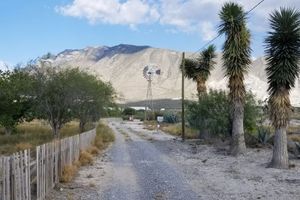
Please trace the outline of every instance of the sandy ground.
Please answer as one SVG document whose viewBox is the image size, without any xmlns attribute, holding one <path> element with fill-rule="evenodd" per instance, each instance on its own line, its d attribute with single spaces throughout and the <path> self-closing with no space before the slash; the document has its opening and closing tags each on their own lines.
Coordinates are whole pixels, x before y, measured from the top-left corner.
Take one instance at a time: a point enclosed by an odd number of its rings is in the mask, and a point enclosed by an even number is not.
<svg viewBox="0 0 300 200">
<path fill-rule="evenodd" d="M 296 200 L 300 200 L 300 160 L 290 160 L 296 166 L 289 170 L 282 170 L 266 168 L 272 153 L 270 149 L 248 149 L 247 155 L 236 158 L 226 154 L 225 148 L 201 145 L 196 141 L 188 141 L 183 143 L 172 136 L 159 132 L 145 130 L 140 122 L 131 122 L 111 121 L 110 126 L 116 131 L 116 142 L 100 156 L 96 160 L 93 166 L 83 167 L 73 182 L 69 184 L 60 185 L 49 195 L 48 199 L 122 199 L 126 200 L 143 199 L 163 200 L 168 199 L 210 199 L 214 200 L 221 199 L 239 199 Z"/>
</svg>

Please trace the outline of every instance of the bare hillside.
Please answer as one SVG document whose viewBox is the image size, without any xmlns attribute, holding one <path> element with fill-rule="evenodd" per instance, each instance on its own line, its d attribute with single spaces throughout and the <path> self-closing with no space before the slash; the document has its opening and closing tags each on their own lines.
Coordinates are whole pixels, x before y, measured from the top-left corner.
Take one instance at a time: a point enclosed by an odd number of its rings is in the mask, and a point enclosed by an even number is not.
<svg viewBox="0 0 300 200">
<path fill-rule="evenodd" d="M 157 99 L 174 98 L 180 98 L 181 94 L 181 74 L 179 70 L 179 66 L 181 61 L 181 52 L 165 49 L 161 49 L 144 46 L 122 45 L 111 47 L 89 47 L 84 49 L 74 50 L 65 50 L 53 58 L 54 63 L 66 66 L 72 66 L 79 67 L 99 76 L 106 81 L 110 81 L 118 93 L 121 100 L 126 102 L 144 100 L 146 95 L 147 83 L 142 74 L 143 68 L 149 64 L 154 64 L 160 67 L 162 71 L 161 76 L 154 78 L 153 87 L 153 98 Z M 259 99 L 264 100 L 267 96 L 267 83 L 265 71 L 265 59 L 259 58 L 251 64 L 245 82 L 247 90 L 251 90 Z M 214 89 L 226 89 L 227 83 L 222 67 L 221 56 L 219 55 L 216 60 L 217 64 L 208 81 L 208 87 Z M 196 86 L 192 81 L 186 80 L 186 98 L 195 98 Z M 292 100 L 293 105 L 300 105 L 299 81 L 296 82 L 296 88 L 291 92 Z"/>
</svg>

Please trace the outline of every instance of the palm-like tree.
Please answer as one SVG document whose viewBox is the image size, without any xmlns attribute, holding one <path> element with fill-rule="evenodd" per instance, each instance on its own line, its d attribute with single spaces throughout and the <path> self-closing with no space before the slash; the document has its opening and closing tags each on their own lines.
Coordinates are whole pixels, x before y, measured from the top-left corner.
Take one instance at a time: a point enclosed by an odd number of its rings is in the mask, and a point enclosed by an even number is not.
<svg viewBox="0 0 300 200">
<path fill-rule="evenodd" d="M 300 12 L 293 9 L 283 8 L 274 12 L 270 16 L 270 21 L 271 29 L 265 41 L 266 47 L 266 54 L 267 66 L 266 70 L 268 79 L 269 86 L 268 90 L 270 97 L 269 96 L 270 117 L 275 128 L 275 133 L 273 153 L 273 157 L 270 166 L 277 168 L 288 168 L 288 160 L 287 141 L 286 130 L 291 110 L 291 105 L 289 95 L 289 91 L 295 85 L 295 81 L 298 76 L 299 71 L 300 49 Z"/>
<path fill-rule="evenodd" d="M 199 57 L 195 59 L 185 59 L 185 67 L 184 65 L 185 76 L 190 79 L 193 79 L 197 84 L 198 97 L 206 93 L 206 82 L 210 75 L 211 70 L 215 67 L 214 66 L 215 62 L 213 60 L 216 56 L 215 50 L 215 46 L 214 45 L 210 45 L 200 53 Z"/>
<path fill-rule="evenodd" d="M 219 26 L 219 34 L 225 34 L 225 42 L 223 48 L 223 53 L 222 57 L 223 61 L 223 66 L 225 70 L 225 76 L 229 77 L 229 82 L 228 86 L 230 90 L 229 94 L 231 102 L 232 108 L 231 112 L 232 122 L 232 131 L 231 154 L 234 155 L 242 154 L 245 152 L 246 148 L 244 136 L 244 128 L 243 124 L 245 95 L 244 74 L 247 72 L 249 64 L 251 63 L 250 54 L 251 56 L 250 39 L 250 33 L 246 26 L 246 16 L 244 11 L 242 7 L 235 3 L 225 3 L 221 10 L 219 14 L 221 20 L 221 24 Z"/>
</svg>

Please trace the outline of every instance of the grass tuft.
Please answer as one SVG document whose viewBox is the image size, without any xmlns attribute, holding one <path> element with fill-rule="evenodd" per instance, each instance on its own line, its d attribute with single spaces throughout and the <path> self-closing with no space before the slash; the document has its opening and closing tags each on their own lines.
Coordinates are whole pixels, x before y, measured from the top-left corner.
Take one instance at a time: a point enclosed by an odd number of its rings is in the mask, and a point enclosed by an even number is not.
<svg viewBox="0 0 300 200">
<path fill-rule="evenodd" d="M 92 165 L 93 163 L 93 158 L 92 154 L 91 154 L 86 151 L 82 151 L 80 152 L 79 161 L 82 167 L 83 166 Z"/>
<path fill-rule="evenodd" d="M 21 143 L 16 144 L 15 149 L 16 147 L 16 151 L 22 151 L 27 149 L 31 149 L 32 147 L 33 146 L 29 143 L 25 142 L 21 142 Z"/>
<path fill-rule="evenodd" d="M 87 152 L 95 156 L 99 154 L 100 153 L 98 148 L 95 146 L 91 146 L 91 147 L 87 149 Z"/>
<path fill-rule="evenodd" d="M 97 127 L 96 130 L 96 137 L 94 143 L 95 146 L 100 150 L 102 150 L 106 148 L 109 144 L 115 140 L 115 137 L 113 132 L 111 128 L 107 125 L 102 122 L 100 122 Z"/>
<path fill-rule="evenodd" d="M 292 134 L 294 135 L 289 135 L 288 138 L 293 141 L 296 142 L 300 143 L 300 134 Z"/>
<path fill-rule="evenodd" d="M 62 176 L 60 177 L 60 181 L 64 183 L 68 183 L 68 182 L 72 181 L 72 180 L 77 172 L 78 168 L 74 165 L 66 165 L 63 169 Z"/>
</svg>

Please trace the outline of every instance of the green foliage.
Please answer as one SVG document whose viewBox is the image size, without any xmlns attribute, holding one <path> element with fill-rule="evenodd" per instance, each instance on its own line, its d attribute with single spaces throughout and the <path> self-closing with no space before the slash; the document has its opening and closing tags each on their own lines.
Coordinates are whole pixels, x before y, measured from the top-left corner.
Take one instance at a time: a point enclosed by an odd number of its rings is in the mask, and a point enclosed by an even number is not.
<svg viewBox="0 0 300 200">
<path fill-rule="evenodd" d="M 235 3 L 232 2 L 224 4 L 219 15 L 221 20 L 221 24 L 219 26 L 219 34 L 225 34 L 225 42 L 223 48 L 223 66 L 225 70 L 225 75 L 229 78 L 229 82 L 230 94 L 231 101 L 239 101 L 243 102 L 245 97 L 245 87 L 243 82 L 244 80 L 244 74 L 247 70 L 248 66 L 251 62 L 250 33 L 246 26 L 246 17 L 243 8 Z"/>
<path fill-rule="evenodd" d="M 178 115 L 174 114 L 176 113 L 171 112 L 167 112 L 163 114 L 164 120 L 164 122 L 169 123 L 170 123 L 174 124 L 179 122 L 179 118 Z"/>
<path fill-rule="evenodd" d="M 226 93 L 222 91 L 215 91 L 211 90 L 209 93 L 200 97 L 198 102 L 193 102 L 188 104 L 187 109 L 187 119 L 191 127 L 201 130 L 206 129 L 212 134 L 217 135 L 225 135 L 229 132 L 228 127 L 229 129 L 229 105 L 228 98 Z"/>
<path fill-rule="evenodd" d="M 59 133 L 64 124 L 74 119 L 78 119 L 80 121 L 79 126 L 80 131 L 83 132 L 87 123 L 98 121 L 98 119 L 106 113 L 106 109 L 113 105 L 114 95 L 114 91 L 111 85 L 103 82 L 94 76 L 82 71 L 77 68 L 72 68 L 62 69 L 58 67 L 53 67 L 50 65 L 45 65 L 45 63 L 41 63 L 41 66 L 34 66 L 32 72 L 34 74 L 36 82 L 35 86 L 36 98 L 35 106 L 36 116 L 38 118 L 47 120 L 52 128 L 53 134 L 57 137 L 59 137 Z"/>
<path fill-rule="evenodd" d="M 246 133 L 251 134 L 256 133 L 257 131 L 257 123 L 259 119 L 263 114 L 260 105 L 257 104 L 255 97 L 251 92 L 247 92 L 249 93 L 246 93 L 246 100 L 244 108 L 244 126 Z"/>
<path fill-rule="evenodd" d="M 209 130 L 210 134 L 222 136 L 228 136 L 230 131 L 230 115 L 229 117 L 230 105 L 229 96 L 223 91 L 217 91 L 211 90 L 209 93 L 200 97 L 198 102 L 194 102 L 188 103 L 187 108 L 187 119 L 191 127 L 195 128 L 199 130 Z M 259 108 L 255 101 L 254 95 L 250 93 L 246 95 L 245 112 L 244 122 L 246 133 L 252 133 L 256 132 L 257 128 L 257 121 L 260 113 Z"/>
<path fill-rule="evenodd" d="M 272 136 L 272 132 L 270 128 L 271 127 L 264 127 L 262 126 L 258 128 L 257 137 L 258 142 L 264 145 L 265 145 L 269 142 L 273 135 Z"/>
<path fill-rule="evenodd" d="M 46 68 L 41 67 L 37 67 L 34 72 L 36 82 L 35 86 L 36 98 L 35 106 L 36 116 L 38 118 L 47 120 L 52 128 L 53 134 L 57 137 L 59 137 L 59 132 L 63 125 L 68 122 L 72 120 L 72 96 L 70 87 L 68 84 L 69 79 L 68 78 L 69 70 L 60 70 L 51 66 L 47 66 Z"/>
<path fill-rule="evenodd" d="M 4 72 L 0 71 L 0 123 L 6 130 L 7 134 L 10 134 L 13 129 L 15 129 L 16 125 L 20 122 L 31 118 L 31 111 L 32 99 L 33 95 L 31 92 L 33 85 L 33 78 L 27 73 L 18 69 L 11 72 L 9 71 Z"/>
<path fill-rule="evenodd" d="M 206 93 L 206 82 L 210 75 L 211 70 L 215 67 L 214 66 L 215 62 L 213 60 L 216 56 L 215 50 L 215 46 L 211 44 L 208 48 L 203 50 L 200 54 L 198 58 L 194 59 L 185 59 L 185 66 L 181 65 L 181 69 L 184 73 L 185 77 L 192 79 L 197 82 L 197 91 L 199 96 Z"/>
<path fill-rule="evenodd" d="M 290 89 L 295 86 L 295 81 L 298 76 L 299 69 L 300 49 L 300 12 L 292 9 L 287 9 L 283 8 L 278 11 L 278 9 L 270 15 L 271 30 L 268 35 L 265 41 L 266 45 L 266 57 L 268 65 L 266 69 L 268 77 L 269 83 L 269 89 L 270 95 L 274 93 L 278 90 L 282 88 L 286 89 Z"/>
<path fill-rule="evenodd" d="M 69 70 L 67 76 L 70 96 L 68 97 L 73 99 L 72 100 L 71 108 L 73 117 L 74 117 L 80 120 L 80 129 L 82 133 L 86 123 L 92 121 L 94 122 L 99 120 L 100 116 L 104 116 L 108 107 L 113 105 L 114 90 L 110 84 L 105 83 L 98 79 L 96 77 L 78 69 L 79 68 L 74 68 L 76 69 Z"/>
<path fill-rule="evenodd" d="M 126 116 L 130 116 L 135 115 L 136 111 L 135 109 L 128 107 L 124 109 L 122 113 L 122 114 Z"/>
<path fill-rule="evenodd" d="M 291 111 L 291 105 L 289 97 L 289 90 L 295 86 L 295 82 L 299 72 L 300 46 L 300 12 L 296 10 L 287 8 L 283 8 L 272 13 L 270 21 L 271 25 L 271 29 L 265 41 L 266 45 L 266 53 L 267 67 L 266 69 L 269 86 L 268 91 L 270 95 L 269 101 L 270 109 L 270 114 L 273 125 L 277 128 L 279 128 L 287 125 Z"/>
<path fill-rule="evenodd" d="M 197 76 L 201 76 L 204 80 L 207 80 L 210 74 L 210 72 L 214 67 L 215 62 L 213 60 L 216 56 L 215 50 L 215 46 L 214 45 L 210 45 L 200 53 L 199 57 L 195 59 L 185 59 L 185 69 L 184 67 L 185 76 L 190 79 L 197 80 Z"/>
</svg>

